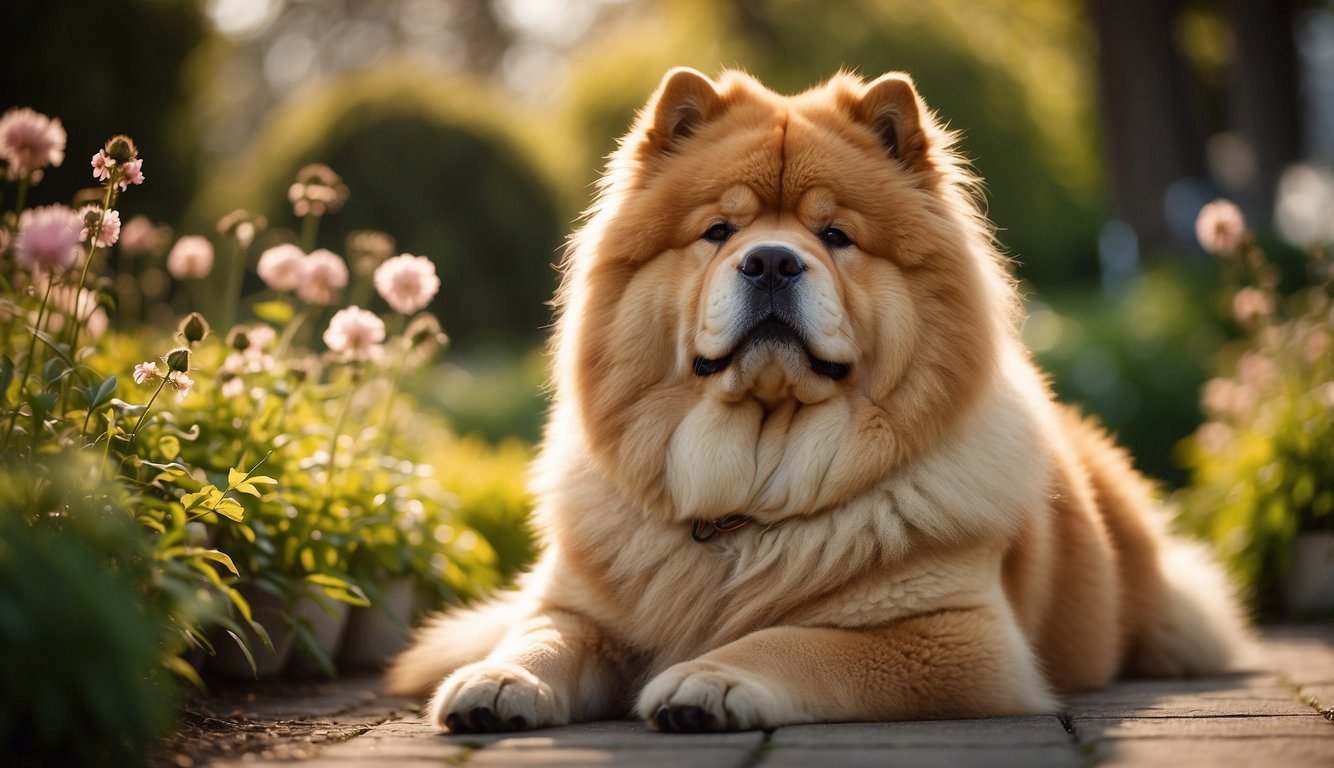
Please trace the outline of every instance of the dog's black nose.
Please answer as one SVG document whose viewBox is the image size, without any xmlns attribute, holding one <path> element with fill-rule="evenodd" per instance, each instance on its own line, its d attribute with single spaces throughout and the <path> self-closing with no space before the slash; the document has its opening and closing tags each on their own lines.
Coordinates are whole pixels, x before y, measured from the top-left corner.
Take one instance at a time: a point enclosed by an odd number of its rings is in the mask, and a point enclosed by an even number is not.
<svg viewBox="0 0 1334 768">
<path fill-rule="evenodd" d="M 799 277 L 804 270 L 804 266 L 797 254 L 785 247 L 773 246 L 762 246 L 745 255 L 738 268 L 741 275 L 759 289 L 771 292 L 785 288 Z"/>
</svg>

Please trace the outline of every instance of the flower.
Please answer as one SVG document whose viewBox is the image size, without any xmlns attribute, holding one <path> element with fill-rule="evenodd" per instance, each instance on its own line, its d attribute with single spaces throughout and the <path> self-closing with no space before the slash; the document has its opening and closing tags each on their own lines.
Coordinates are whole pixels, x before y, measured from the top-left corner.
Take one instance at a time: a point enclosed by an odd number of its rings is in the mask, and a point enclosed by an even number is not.
<svg viewBox="0 0 1334 768">
<path fill-rule="evenodd" d="M 266 285 L 275 291 L 286 292 L 295 289 L 302 281 L 304 253 L 298 246 L 289 243 L 275 246 L 262 252 L 257 265 L 257 272 Z"/>
<path fill-rule="evenodd" d="M 395 241 L 389 234 L 373 230 L 358 230 L 351 233 L 347 239 L 348 259 L 357 275 L 369 276 L 383 263 L 393 255 Z"/>
<path fill-rule="evenodd" d="M 1265 292 L 1255 287 L 1247 286 L 1239 290 L 1233 299 L 1233 314 L 1237 321 L 1243 324 L 1249 324 L 1269 316 L 1274 310 L 1273 299 Z"/>
<path fill-rule="evenodd" d="M 378 359 L 382 351 L 380 344 L 385 340 L 385 326 L 382 320 L 373 313 L 355 306 L 351 306 L 337 312 L 333 317 L 323 335 L 323 340 L 330 350 L 345 359 L 361 361 Z"/>
<path fill-rule="evenodd" d="M 8 109 L 0 119 L 0 158 L 7 162 L 12 173 L 21 178 L 32 176 L 37 180 L 41 171 L 48 166 L 60 166 L 64 160 L 67 135 L 59 119 L 54 119 L 27 107 Z"/>
<path fill-rule="evenodd" d="M 173 372 L 182 373 L 186 373 L 190 369 L 191 361 L 191 353 L 189 349 L 183 347 L 171 350 L 165 357 L 165 361 L 169 370 Z"/>
<path fill-rule="evenodd" d="M 1245 221 L 1240 209 L 1233 203 L 1224 199 L 1217 199 L 1203 207 L 1197 215 L 1196 224 L 1196 233 L 1198 241 L 1205 250 L 1216 255 L 1224 256 L 1233 253 L 1239 246 L 1245 231 Z"/>
<path fill-rule="evenodd" d="M 58 333 L 65 328 L 67 319 L 77 317 L 79 322 L 88 331 L 88 337 L 96 340 L 105 332 L 109 324 L 107 314 L 101 305 L 95 292 L 85 289 L 76 291 L 76 286 L 56 284 L 51 293 L 51 303 L 52 311 L 49 317 L 47 328 L 50 333 Z"/>
<path fill-rule="evenodd" d="M 17 264 L 22 268 L 34 271 L 52 272 L 67 269 L 73 265 L 77 259 L 83 221 L 75 211 L 64 205 L 51 205 L 27 209 L 21 215 L 19 221 L 19 231 L 14 244 Z"/>
<path fill-rule="evenodd" d="M 108 156 L 104 150 L 100 150 L 91 158 L 91 165 L 93 169 L 93 176 L 96 181 L 105 181 L 111 177 L 116 161 Z"/>
<path fill-rule="evenodd" d="M 243 378 L 237 374 L 229 372 L 224 372 L 219 378 L 221 384 L 220 391 L 223 397 L 230 399 L 241 396 L 245 390 L 245 386 Z"/>
<path fill-rule="evenodd" d="M 248 334 L 250 345 L 252 349 L 263 350 L 267 349 L 277 340 L 277 335 L 272 327 L 264 324 L 256 324 L 249 327 Z"/>
<path fill-rule="evenodd" d="M 325 249 L 318 249 L 303 258 L 300 280 L 295 290 L 298 297 L 307 303 L 327 305 L 333 303 L 348 280 L 348 271 L 344 262 L 339 256 Z"/>
<path fill-rule="evenodd" d="M 195 383 L 193 379 L 185 373 L 180 371 L 173 371 L 168 376 L 168 382 L 176 391 L 178 400 L 184 400 Z"/>
<path fill-rule="evenodd" d="M 232 236 L 241 248 L 249 248 L 257 233 L 268 227 L 266 217 L 253 215 L 242 209 L 237 209 L 222 217 L 217 224 L 217 229 L 220 234 Z"/>
<path fill-rule="evenodd" d="M 348 197 L 348 190 L 340 176 L 325 164 L 312 164 L 304 167 L 298 171 L 295 182 L 289 187 L 288 196 L 295 214 L 300 218 L 308 215 L 321 216 L 328 212 L 338 212 Z"/>
<path fill-rule="evenodd" d="M 123 225 L 120 232 L 119 244 L 122 252 L 128 255 L 141 255 L 155 252 L 162 248 L 170 234 L 168 227 L 154 224 L 151 219 L 143 215 L 136 215 Z"/>
<path fill-rule="evenodd" d="M 96 247 L 104 248 L 109 247 L 118 241 L 122 229 L 119 212 L 113 209 L 101 211 L 99 206 L 89 205 L 81 209 L 80 213 L 84 223 L 79 239 L 86 242 L 91 236 L 93 227 L 97 227 Z M 99 211 L 101 215 L 101 224 L 97 225 Z"/>
<path fill-rule="evenodd" d="M 141 384 L 151 381 L 155 381 L 163 375 L 156 362 L 150 361 L 146 361 L 135 366 L 133 373 L 133 379 L 137 384 Z"/>
<path fill-rule="evenodd" d="M 144 181 L 144 175 L 142 172 L 143 159 L 137 158 L 125 163 L 122 168 L 122 175 L 117 184 L 119 190 L 124 191 L 131 185 L 141 185 Z"/>
<path fill-rule="evenodd" d="M 211 242 L 201 236 L 191 235 L 181 237 L 170 251 L 166 263 L 167 271 L 175 278 L 179 280 L 199 279 L 207 276 L 212 270 L 214 259 L 214 250 Z"/>
<path fill-rule="evenodd" d="M 374 284 L 377 291 L 396 312 L 408 314 L 418 311 L 428 305 L 440 288 L 440 281 L 436 274 L 435 266 L 429 258 L 403 254 L 383 263 L 374 273 Z"/>
</svg>

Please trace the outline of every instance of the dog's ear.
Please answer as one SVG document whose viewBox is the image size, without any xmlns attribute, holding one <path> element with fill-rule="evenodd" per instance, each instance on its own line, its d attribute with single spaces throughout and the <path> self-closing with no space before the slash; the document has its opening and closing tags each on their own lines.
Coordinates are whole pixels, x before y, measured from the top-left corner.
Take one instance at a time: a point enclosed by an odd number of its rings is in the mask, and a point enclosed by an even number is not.
<svg viewBox="0 0 1334 768">
<path fill-rule="evenodd" d="M 854 109 L 855 117 L 874 131 L 889 154 L 911 169 L 921 169 L 927 165 L 928 137 L 921 122 L 925 110 L 910 77 L 903 73 L 894 72 L 883 75 L 867 85 Z"/>
<path fill-rule="evenodd" d="M 646 149 L 651 153 L 669 152 L 680 142 L 722 111 L 722 100 L 711 80 L 696 70 L 686 67 L 675 67 L 667 73 L 641 117 Z"/>
</svg>

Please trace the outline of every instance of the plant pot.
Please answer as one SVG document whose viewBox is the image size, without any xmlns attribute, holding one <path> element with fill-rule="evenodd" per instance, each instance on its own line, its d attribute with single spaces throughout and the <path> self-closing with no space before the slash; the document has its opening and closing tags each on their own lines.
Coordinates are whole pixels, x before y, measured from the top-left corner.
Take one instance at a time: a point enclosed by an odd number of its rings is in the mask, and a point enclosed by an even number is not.
<svg viewBox="0 0 1334 768">
<path fill-rule="evenodd" d="M 385 586 L 382 597 L 374 606 L 352 610 L 339 658 L 339 666 L 350 669 L 379 666 L 400 650 L 405 644 L 411 619 L 417 605 L 414 582 L 409 576 L 389 581 Z"/>
<path fill-rule="evenodd" d="M 1285 607 L 1292 614 L 1326 614 L 1334 612 L 1334 532 L 1312 532 L 1297 535 L 1291 565 L 1282 578 L 1281 584 Z"/>
<path fill-rule="evenodd" d="M 224 631 L 217 632 L 212 639 L 216 652 L 209 664 L 209 670 L 225 676 L 270 678 L 279 675 L 285 667 L 294 639 L 287 613 L 286 600 L 249 584 L 238 588 L 250 606 L 253 617 L 268 633 L 273 645 L 272 651 L 246 626 L 242 637 L 253 656 L 256 668 L 253 673 L 244 655 L 230 636 Z"/>
<path fill-rule="evenodd" d="M 308 594 L 299 599 L 294 607 L 293 616 L 298 623 L 307 625 L 309 630 L 309 641 L 332 663 L 338 653 L 339 645 L 349 618 L 349 604 L 326 598 L 317 598 Z M 288 661 L 287 672 L 296 676 L 315 676 L 328 675 L 335 671 L 325 668 L 298 637 Z"/>
</svg>

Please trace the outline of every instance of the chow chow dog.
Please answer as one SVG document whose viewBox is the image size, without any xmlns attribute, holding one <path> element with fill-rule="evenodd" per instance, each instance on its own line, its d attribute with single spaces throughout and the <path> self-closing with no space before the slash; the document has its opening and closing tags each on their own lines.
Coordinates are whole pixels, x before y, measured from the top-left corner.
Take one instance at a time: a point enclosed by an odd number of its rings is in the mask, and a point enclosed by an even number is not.
<svg viewBox="0 0 1334 768">
<path fill-rule="evenodd" d="M 726 72 L 715 81 L 692 69 L 671 70 L 611 159 L 588 219 L 567 248 L 554 337 L 555 399 L 532 481 L 544 553 L 516 591 L 428 622 L 389 670 L 390 689 L 432 695 L 428 716 L 452 733 L 515 730 L 636 714 L 652 728 L 674 732 L 768 728 L 794 723 L 942 718 L 1052 712 L 1060 694 L 1102 687 L 1119 675 L 1178 676 L 1221 671 L 1245 635 L 1224 578 L 1198 551 L 1166 534 L 1153 490 L 1100 428 L 1057 402 L 1018 336 L 1021 302 L 977 199 L 977 184 L 907 75 L 891 73 L 869 82 L 846 72 L 796 97 L 777 95 L 743 72 Z"/>
</svg>

